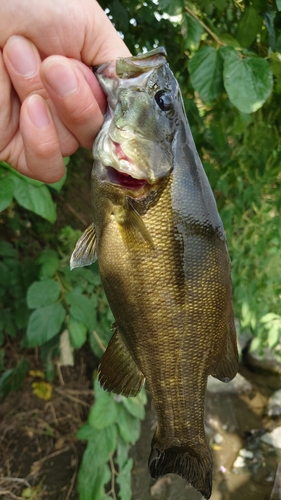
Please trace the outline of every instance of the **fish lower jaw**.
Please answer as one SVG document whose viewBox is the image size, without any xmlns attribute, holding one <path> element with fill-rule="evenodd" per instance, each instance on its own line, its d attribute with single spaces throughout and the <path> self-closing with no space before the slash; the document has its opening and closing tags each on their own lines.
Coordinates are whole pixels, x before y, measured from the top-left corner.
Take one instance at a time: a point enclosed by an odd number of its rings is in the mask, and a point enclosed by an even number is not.
<svg viewBox="0 0 281 500">
<path fill-rule="evenodd" d="M 148 183 L 146 179 L 142 179 L 136 178 L 127 173 L 118 170 L 110 166 L 107 166 L 106 168 L 109 181 L 112 183 L 117 185 L 125 189 L 136 191 L 141 189 L 148 184 Z"/>
</svg>

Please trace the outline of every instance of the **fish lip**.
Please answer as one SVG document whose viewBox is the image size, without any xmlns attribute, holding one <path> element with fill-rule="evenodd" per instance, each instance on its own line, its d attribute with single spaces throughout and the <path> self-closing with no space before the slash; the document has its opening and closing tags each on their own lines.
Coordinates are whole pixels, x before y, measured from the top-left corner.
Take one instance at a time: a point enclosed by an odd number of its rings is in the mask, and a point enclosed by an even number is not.
<svg viewBox="0 0 281 500">
<path fill-rule="evenodd" d="M 118 187 L 126 190 L 135 192 L 139 191 L 143 191 L 143 189 L 150 183 L 145 179 L 139 179 L 134 177 L 129 174 L 118 170 L 111 166 L 107 166 L 106 168 L 108 180 L 113 184 Z"/>
</svg>

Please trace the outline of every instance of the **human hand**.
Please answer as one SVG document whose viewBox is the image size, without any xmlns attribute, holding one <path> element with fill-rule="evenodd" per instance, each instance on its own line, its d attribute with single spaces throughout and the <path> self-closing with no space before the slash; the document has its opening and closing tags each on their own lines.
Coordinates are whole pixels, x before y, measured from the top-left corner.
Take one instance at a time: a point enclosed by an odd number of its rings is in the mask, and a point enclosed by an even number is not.
<svg viewBox="0 0 281 500">
<path fill-rule="evenodd" d="M 69 156 L 81 145 L 87 148 L 92 147 L 93 141 L 103 122 L 103 114 L 106 108 L 106 100 L 93 73 L 89 67 L 103 63 L 121 56 L 129 56 L 130 53 L 96 0 L 47 0 L 31 0 L 27 3 L 17 0 L 10 0 L 0 6 L 0 96 L 0 161 L 5 161 L 25 175 L 47 182 L 54 182 L 60 179 L 64 172 L 63 156 Z"/>
</svg>

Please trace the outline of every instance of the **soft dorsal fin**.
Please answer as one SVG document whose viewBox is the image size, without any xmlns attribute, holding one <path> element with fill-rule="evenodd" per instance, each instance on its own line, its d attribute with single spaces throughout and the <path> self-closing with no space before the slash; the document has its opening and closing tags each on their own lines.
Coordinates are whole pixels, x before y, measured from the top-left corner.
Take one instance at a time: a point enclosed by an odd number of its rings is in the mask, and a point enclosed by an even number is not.
<svg viewBox="0 0 281 500">
<path fill-rule="evenodd" d="M 143 220 L 139 214 L 133 206 L 129 199 L 127 199 L 127 207 L 118 206 L 114 212 L 114 215 L 124 242 L 127 248 L 130 250 L 135 246 L 144 245 L 149 247 L 155 251 L 156 249 L 155 245 L 149 232 Z"/>
<path fill-rule="evenodd" d="M 124 342 L 121 335 L 116 327 L 114 334 L 108 345 L 106 350 L 101 359 L 98 371 L 98 376 L 101 386 L 107 391 L 116 393 L 127 397 L 131 396 L 135 396 L 140 392 L 145 380 L 144 376 L 133 359 Z"/>
<path fill-rule="evenodd" d="M 238 357 L 237 342 L 234 318 L 230 323 L 227 328 L 227 333 L 224 348 L 219 361 L 214 371 L 211 375 L 216 378 L 224 382 L 228 382 L 233 379 L 236 375 L 238 370 Z"/>
<path fill-rule="evenodd" d="M 77 242 L 74 250 L 72 254 L 70 262 L 70 266 L 71 270 L 75 268 L 82 267 L 90 265 L 97 260 L 96 249 L 96 234 L 94 225 L 90 224 L 84 232 Z"/>
</svg>

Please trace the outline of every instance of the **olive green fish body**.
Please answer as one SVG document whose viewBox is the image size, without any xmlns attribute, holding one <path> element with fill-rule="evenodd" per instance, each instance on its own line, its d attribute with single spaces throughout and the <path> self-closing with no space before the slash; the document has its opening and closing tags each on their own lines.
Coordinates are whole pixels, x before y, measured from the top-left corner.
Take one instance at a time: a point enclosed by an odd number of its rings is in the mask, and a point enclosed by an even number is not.
<svg viewBox="0 0 281 500">
<path fill-rule="evenodd" d="M 237 372 L 237 350 L 233 315 L 229 260 L 223 228 L 209 184 L 197 153 L 186 119 L 178 86 L 165 60 L 163 48 L 138 58 L 120 59 L 112 79 L 112 66 L 104 65 L 100 70 L 100 80 L 107 93 L 113 113 L 105 126 L 113 144 L 113 156 L 101 131 L 94 150 L 95 160 L 92 177 L 93 217 L 91 259 L 97 256 L 103 285 L 115 319 L 114 335 L 100 363 L 99 376 L 103 388 L 128 396 L 137 394 L 146 379 L 157 413 L 158 423 L 149 460 L 150 474 L 155 478 L 170 472 L 179 473 L 208 499 L 211 494 L 211 456 L 204 432 L 204 405 L 207 377 L 211 374 L 224 381 L 230 380 Z M 73 258 L 74 266 L 89 247 L 89 232 L 86 240 L 79 243 Z M 139 145 L 147 142 L 147 155 Z M 106 150 L 107 158 L 101 158 Z"/>
</svg>

